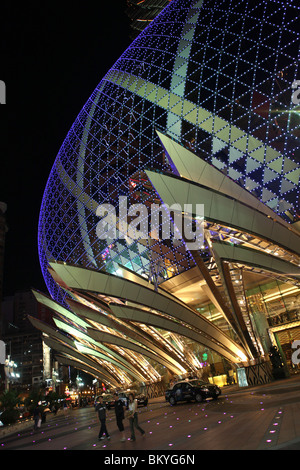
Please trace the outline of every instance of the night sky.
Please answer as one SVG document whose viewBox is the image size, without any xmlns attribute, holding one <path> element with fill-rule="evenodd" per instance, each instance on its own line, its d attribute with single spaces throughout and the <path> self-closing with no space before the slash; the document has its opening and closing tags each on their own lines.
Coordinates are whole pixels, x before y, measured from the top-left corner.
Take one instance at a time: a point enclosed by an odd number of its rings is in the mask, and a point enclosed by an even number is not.
<svg viewBox="0 0 300 470">
<path fill-rule="evenodd" d="M 93 2 L 89 0 L 85 2 L 13 2 L 7 1 L 1 4 L 0 80 L 6 82 L 7 104 L 0 106 L 1 137 L 0 142 L 0 200 L 7 203 L 7 221 L 9 230 L 6 236 L 4 286 L 3 296 L 11 295 L 18 290 L 34 288 L 47 292 L 40 269 L 37 247 L 37 230 L 40 206 L 48 177 L 57 154 L 69 130 L 84 104 L 100 81 L 130 43 L 129 34 L 129 20 L 126 14 L 126 0 Z"/>
</svg>

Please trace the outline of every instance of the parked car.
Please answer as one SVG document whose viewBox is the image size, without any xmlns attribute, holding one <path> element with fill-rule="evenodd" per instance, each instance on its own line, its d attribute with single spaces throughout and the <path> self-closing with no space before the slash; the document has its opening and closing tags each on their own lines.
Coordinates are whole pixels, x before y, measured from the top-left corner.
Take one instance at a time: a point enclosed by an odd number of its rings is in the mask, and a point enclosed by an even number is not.
<svg viewBox="0 0 300 470">
<path fill-rule="evenodd" d="M 128 392 L 124 391 L 117 391 L 119 399 L 123 402 L 126 407 L 128 406 Z"/>
<path fill-rule="evenodd" d="M 197 402 L 201 402 L 209 398 L 216 399 L 221 395 L 221 390 L 218 386 L 207 383 L 199 379 L 191 379 L 193 380 L 177 382 L 171 389 L 166 390 L 165 395 L 166 400 L 172 405 L 174 405 L 178 402 L 183 401 L 190 401 L 194 400 Z"/>
<path fill-rule="evenodd" d="M 137 397 L 136 398 L 138 402 L 138 406 L 147 406 L 148 402 L 148 397 L 144 394 L 139 394 L 135 396 Z"/>
<path fill-rule="evenodd" d="M 126 407 L 128 406 L 129 396 L 130 393 L 134 393 L 136 400 L 137 398 L 138 406 L 147 406 L 148 402 L 148 398 L 146 395 L 137 393 L 137 392 L 133 390 L 128 390 L 130 391 L 122 391 L 118 392 L 118 394 L 119 398 L 123 401 Z"/>
<path fill-rule="evenodd" d="M 97 396 L 94 402 L 95 409 L 96 407 L 99 402 L 99 397 L 101 396 L 103 397 L 103 401 L 106 405 L 107 409 L 114 407 L 114 403 L 115 403 L 114 397 L 112 394 L 108 393 L 109 394 L 104 394 Z"/>
</svg>

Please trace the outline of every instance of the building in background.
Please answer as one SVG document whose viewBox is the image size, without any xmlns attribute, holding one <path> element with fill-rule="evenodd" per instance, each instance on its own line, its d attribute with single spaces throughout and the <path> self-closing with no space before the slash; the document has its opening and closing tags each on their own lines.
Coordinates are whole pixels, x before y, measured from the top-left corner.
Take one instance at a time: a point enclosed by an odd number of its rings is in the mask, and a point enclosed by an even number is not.
<svg viewBox="0 0 300 470">
<path fill-rule="evenodd" d="M 53 361 L 50 350 L 45 347 L 43 343 L 43 338 L 40 332 L 33 328 L 27 316 L 31 316 L 51 324 L 52 318 L 52 312 L 44 306 L 37 304 L 33 292 L 26 290 L 16 292 L 14 295 L 3 298 L 2 306 L 3 322 L 3 334 L 2 338 L 6 345 L 6 354 L 8 362 L 13 362 L 17 368 L 18 376 L 10 374 L 9 381 L 11 385 L 25 390 L 30 389 L 34 386 L 41 386 L 45 380 L 52 378 L 52 365 Z"/>
<path fill-rule="evenodd" d="M 44 306 L 38 305 L 31 290 L 21 290 L 14 293 L 13 295 L 4 297 L 2 305 L 4 324 L 4 334 L 6 334 L 10 331 L 17 330 L 24 332 L 25 331 L 32 331 L 32 324 L 28 319 L 28 315 L 51 324 L 52 316 L 52 312 Z"/>
<path fill-rule="evenodd" d="M 32 317 L 31 322 L 46 335 L 45 342 L 55 351 L 58 362 L 83 369 L 111 386 L 128 386 L 135 382 L 152 386 L 177 377 L 196 375 L 223 383 L 242 368 L 250 384 L 272 380 L 270 348 L 279 348 L 284 371 L 295 369 L 286 352 L 300 332 L 299 301 L 300 246 L 299 225 L 300 129 L 299 110 L 293 99 L 293 85 L 298 76 L 299 8 L 284 1 L 268 1 L 255 4 L 246 0 L 187 0 L 173 0 L 141 33 L 103 78 L 78 116 L 59 152 L 45 188 L 39 220 L 39 252 L 42 271 L 51 297 L 35 291 L 38 302 L 54 311 L 55 328 Z M 189 249 L 183 236 L 174 243 L 150 232 L 148 237 L 137 240 L 129 237 L 126 228 L 130 220 L 120 207 L 126 197 L 127 208 L 139 203 L 149 209 L 153 203 L 191 205 L 184 211 L 186 219 L 195 224 L 195 203 L 204 204 L 204 240 L 198 249 Z M 116 208 L 116 235 L 108 241 L 99 237 L 97 230 L 102 214 L 98 207 L 104 204 Z M 139 221 L 148 224 L 148 214 Z M 140 9 L 146 2 L 136 2 Z"/>
</svg>

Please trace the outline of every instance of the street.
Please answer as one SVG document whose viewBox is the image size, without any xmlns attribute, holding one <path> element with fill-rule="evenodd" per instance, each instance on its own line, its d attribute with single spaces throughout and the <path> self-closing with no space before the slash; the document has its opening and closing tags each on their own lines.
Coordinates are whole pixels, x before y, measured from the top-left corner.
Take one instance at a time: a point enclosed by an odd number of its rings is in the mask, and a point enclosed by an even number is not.
<svg viewBox="0 0 300 470">
<path fill-rule="evenodd" d="M 60 412 L 55 416 L 49 415 L 39 431 L 33 432 L 32 426 L 17 433 L 0 437 L 0 450 L 79 450 L 124 451 L 129 452 L 139 450 L 190 452 L 197 450 L 251 450 L 300 449 L 300 377 L 295 377 L 248 389 L 223 389 L 219 400 L 200 403 L 183 403 L 172 406 L 165 402 L 163 397 L 150 400 L 148 407 L 139 409 L 139 423 L 146 433 L 146 437 L 142 437 L 136 430 L 136 441 L 119 442 L 121 437 L 115 422 L 114 410 L 110 410 L 107 427 L 112 439 L 97 440 L 100 424 L 93 406 Z M 130 438 L 129 424 L 125 418 L 126 438 Z"/>
</svg>

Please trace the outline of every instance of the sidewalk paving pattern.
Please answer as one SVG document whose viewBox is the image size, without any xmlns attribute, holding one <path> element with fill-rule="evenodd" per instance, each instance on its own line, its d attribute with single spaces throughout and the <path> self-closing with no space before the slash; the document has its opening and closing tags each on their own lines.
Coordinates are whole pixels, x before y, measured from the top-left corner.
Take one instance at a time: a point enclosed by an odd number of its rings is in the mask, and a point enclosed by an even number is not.
<svg viewBox="0 0 300 470">
<path fill-rule="evenodd" d="M 230 386 L 223 388 L 221 397 L 216 401 L 209 401 L 201 403 L 184 403 L 171 407 L 162 397 L 150 400 L 148 407 L 139 409 L 139 423 L 146 432 L 146 437 L 142 438 L 136 431 L 136 442 L 120 442 L 120 436 L 115 421 L 114 410 L 110 411 L 107 426 L 111 436 L 111 440 L 98 441 L 99 423 L 97 415 L 92 406 L 65 412 L 61 410 L 56 416 L 48 414 L 47 421 L 37 433 L 32 431 L 32 422 L 18 432 L 4 435 L 4 430 L 0 430 L 0 450 L 87 450 L 118 451 L 152 450 L 161 451 L 234 450 L 300 450 L 300 377 L 295 376 L 288 379 L 272 382 L 271 384 L 242 389 L 237 386 Z M 128 440 L 130 438 L 128 421 L 124 420 Z"/>
</svg>

